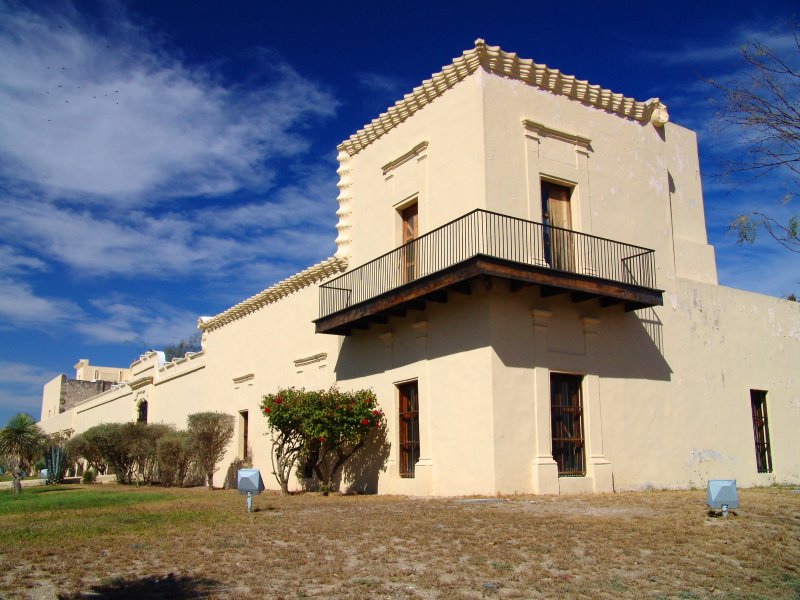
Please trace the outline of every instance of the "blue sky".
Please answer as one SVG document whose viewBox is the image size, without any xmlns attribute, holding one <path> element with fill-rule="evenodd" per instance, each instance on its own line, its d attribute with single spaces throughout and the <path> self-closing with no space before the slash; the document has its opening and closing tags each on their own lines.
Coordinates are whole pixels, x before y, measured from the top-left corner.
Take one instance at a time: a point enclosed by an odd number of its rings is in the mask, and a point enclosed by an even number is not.
<svg viewBox="0 0 800 600">
<path fill-rule="evenodd" d="M 709 238 L 716 247 L 720 280 L 723 284 L 777 296 L 800 291 L 798 258 L 763 237 L 754 247 L 739 248 L 725 227 L 735 215 L 759 207 L 779 216 L 797 212 L 796 201 L 781 203 L 793 182 L 776 176 L 735 189 L 717 176 L 720 160 L 742 154 L 738 133 L 714 124 L 713 92 L 700 76 L 729 81 L 741 76 L 737 49 L 747 40 L 758 39 L 785 50 L 793 43 L 786 24 L 796 9 L 795 2 L 546 3 L 522 2 L 284 3 L 248 1 L 12 2 L 0 0 L 0 421 L 21 410 L 38 417 L 43 383 L 85 357 L 95 364 L 126 366 L 147 348 L 159 348 L 192 335 L 199 315 L 212 315 L 333 253 L 336 217 L 336 145 L 473 44 L 475 38 L 640 100 L 658 96 L 668 105 L 672 121 L 698 131 Z"/>
</svg>

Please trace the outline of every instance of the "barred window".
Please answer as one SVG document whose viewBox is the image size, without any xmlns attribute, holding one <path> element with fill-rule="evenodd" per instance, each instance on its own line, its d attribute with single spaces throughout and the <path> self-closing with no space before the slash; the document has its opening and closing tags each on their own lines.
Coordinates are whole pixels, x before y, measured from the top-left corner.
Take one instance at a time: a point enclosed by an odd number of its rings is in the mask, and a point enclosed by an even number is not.
<svg viewBox="0 0 800 600">
<path fill-rule="evenodd" d="M 551 373 L 551 428 L 553 457 L 557 464 L 559 476 L 584 476 L 586 472 L 585 465 L 583 421 L 582 417 L 581 376 Z"/>
<path fill-rule="evenodd" d="M 416 380 L 398 385 L 399 395 L 399 438 L 400 460 L 400 476 L 406 478 L 413 478 L 415 473 L 415 465 L 419 458 L 420 452 L 419 429 L 419 416 L 418 385 Z"/>
<path fill-rule="evenodd" d="M 760 473 L 772 473 L 772 468 L 771 453 L 768 424 L 767 408 L 766 401 L 767 392 L 758 390 L 750 390 L 751 406 L 753 423 L 756 457 L 757 471 Z"/>
</svg>

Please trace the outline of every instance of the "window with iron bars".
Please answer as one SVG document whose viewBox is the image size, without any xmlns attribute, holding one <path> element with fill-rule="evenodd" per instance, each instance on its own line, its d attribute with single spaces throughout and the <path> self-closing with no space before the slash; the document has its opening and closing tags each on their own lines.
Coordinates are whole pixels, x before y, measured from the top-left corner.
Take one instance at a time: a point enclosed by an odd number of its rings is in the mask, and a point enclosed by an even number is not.
<svg viewBox="0 0 800 600">
<path fill-rule="evenodd" d="M 406 478 L 413 478 L 415 474 L 415 467 L 420 455 L 418 381 L 413 381 L 398 385 L 399 397 L 399 440 L 400 462 L 400 476 Z"/>
<path fill-rule="evenodd" d="M 551 387 L 551 428 L 553 457 L 557 464 L 559 476 L 586 476 L 585 464 L 584 437 L 582 410 L 581 385 L 582 376 L 555 373 L 551 373 L 550 381 Z"/>
<path fill-rule="evenodd" d="M 751 405 L 755 445 L 757 470 L 760 473 L 771 473 L 773 469 L 772 465 L 766 400 L 767 392 L 759 390 L 750 390 Z"/>
</svg>

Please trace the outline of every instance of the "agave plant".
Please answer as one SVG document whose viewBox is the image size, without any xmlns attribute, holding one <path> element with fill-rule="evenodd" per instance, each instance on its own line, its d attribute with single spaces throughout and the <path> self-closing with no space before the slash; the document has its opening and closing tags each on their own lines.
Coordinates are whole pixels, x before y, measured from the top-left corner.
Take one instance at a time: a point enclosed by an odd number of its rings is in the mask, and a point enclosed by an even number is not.
<svg viewBox="0 0 800 600">
<path fill-rule="evenodd" d="M 48 448 L 45 452 L 45 460 L 47 472 L 47 476 L 46 480 L 47 484 L 52 484 L 59 483 L 63 480 L 67 467 L 67 454 L 62 446 L 54 445 Z"/>
</svg>

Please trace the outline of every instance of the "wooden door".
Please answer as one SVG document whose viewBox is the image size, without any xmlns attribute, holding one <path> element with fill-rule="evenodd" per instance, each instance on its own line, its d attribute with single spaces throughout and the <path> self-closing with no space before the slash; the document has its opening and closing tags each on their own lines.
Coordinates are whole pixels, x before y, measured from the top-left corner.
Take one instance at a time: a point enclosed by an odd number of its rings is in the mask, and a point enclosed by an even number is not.
<svg viewBox="0 0 800 600">
<path fill-rule="evenodd" d="M 402 241 L 403 245 L 402 258 L 402 263 L 403 281 L 406 282 L 412 281 L 416 276 L 416 244 L 413 243 L 418 236 L 418 204 L 414 203 L 401 211 L 402 227 Z"/>
<path fill-rule="evenodd" d="M 574 271 L 573 260 L 573 242 L 571 228 L 571 206 L 570 202 L 571 190 L 566 187 L 547 182 L 542 182 L 542 208 L 544 228 L 544 235 L 545 259 L 552 268 L 567 271 Z"/>
</svg>

